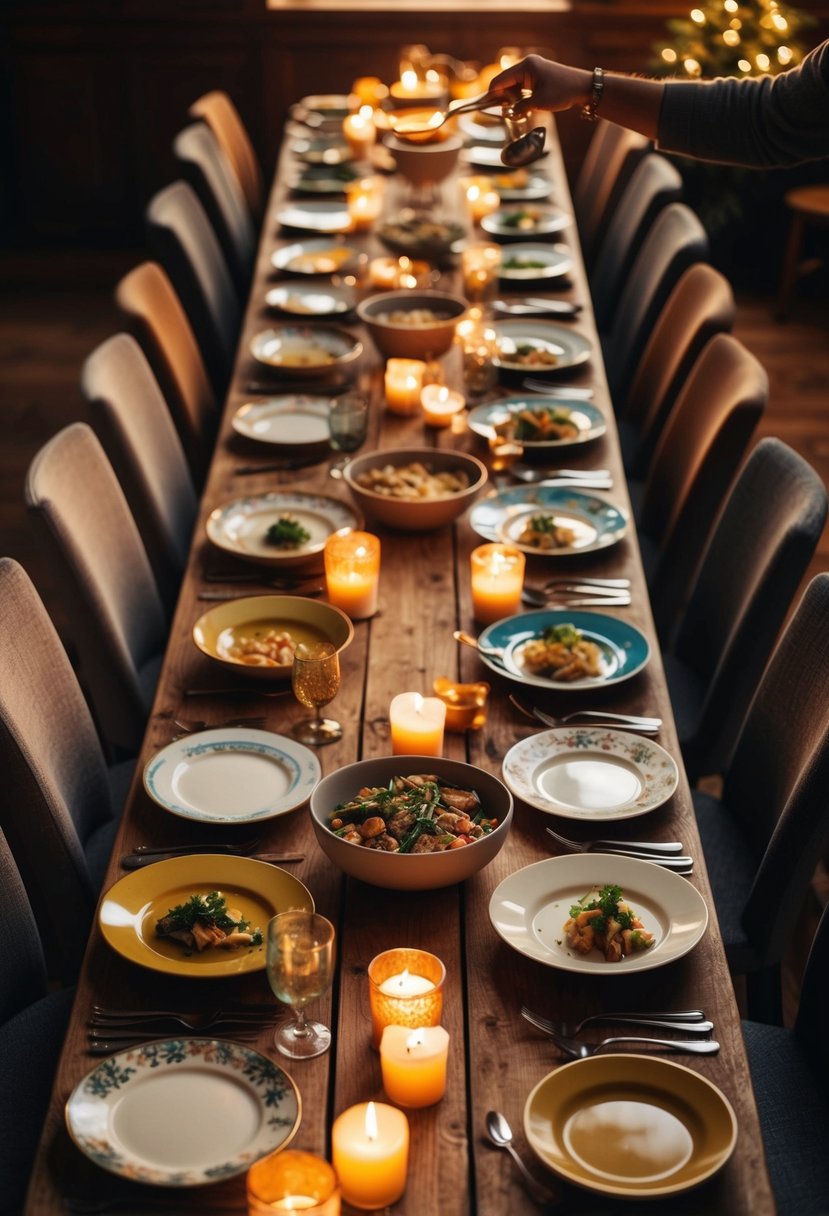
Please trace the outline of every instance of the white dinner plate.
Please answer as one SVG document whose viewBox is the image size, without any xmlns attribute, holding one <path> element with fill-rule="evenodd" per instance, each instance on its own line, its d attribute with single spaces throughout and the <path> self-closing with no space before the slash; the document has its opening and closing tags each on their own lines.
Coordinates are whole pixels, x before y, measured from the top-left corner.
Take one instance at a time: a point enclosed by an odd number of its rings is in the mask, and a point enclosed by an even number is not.
<svg viewBox="0 0 829 1216">
<path fill-rule="evenodd" d="M 320 495 L 288 491 L 275 491 L 234 500 L 215 509 L 208 518 L 206 525 L 208 539 L 219 548 L 261 565 L 291 567 L 303 564 L 322 552 L 329 535 L 343 528 L 358 529 L 363 521 L 355 509 L 341 500 Z M 285 515 L 296 521 L 309 533 L 309 538 L 294 549 L 280 549 L 267 543 L 265 538 L 269 528 Z"/>
<path fill-rule="evenodd" d="M 144 768 L 143 781 L 146 792 L 159 805 L 179 817 L 208 823 L 247 823 L 276 817 L 294 810 L 307 800 L 321 776 L 319 761 L 309 749 L 289 738 L 265 731 L 242 728 L 223 728 L 202 731 L 172 742 L 151 757 Z"/>
<path fill-rule="evenodd" d="M 548 198 L 552 192 L 553 184 L 546 174 L 520 169 L 511 171 L 503 169 L 501 173 L 493 176 L 492 186 L 499 194 L 503 202 L 536 201 Z"/>
<path fill-rule="evenodd" d="M 348 209 L 343 203 L 324 200 L 314 201 L 289 203 L 279 209 L 276 214 L 276 219 L 283 227 L 301 230 L 331 233 L 345 233 L 351 229 L 351 221 Z"/>
<path fill-rule="evenodd" d="M 285 273 L 308 275 L 332 275 L 342 273 L 347 273 L 357 265 L 360 255 L 357 249 L 336 238 L 315 238 L 306 241 L 298 242 L 278 248 L 271 255 L 271 262 L 276 269 Z"/>
<path fill-rule="evenodd" d="M 255 335 L 250 341 L 250 351 L 254 359 L 278 373 L 300 378 L 317 377 L 357 359 L 362 352 L 362 343 L 346 330 L 310 325 L 305 326 L 285 324 L 273 326 Z"/>
<path fill-rule="evenodd" d="M 522 241 L 506 246 L 503 251 L 499 272 L 499 279 L 509 281 L 531 281 L 561 277 L 569 272 L 573 265 L 572 255 L 567 246 L 559 243 L 535 243 Z"/>
<path fill-rule="evenodd" d="M 298 159 L 308 165 L 323 165 L 332 166 L 344 164 L 353 160 L 354 156 L 349 145 L 343 141 L 342 136 L 334 131 L 329 135 L 324 135 L 302 139 L 291 140 L 291 148 Z"/>
<path fill-rule="evenodd" d="M 532 735 L 511 747 L 502 761 L 504 781 L 515 796 L 541 811 L 561 817 L 599 822 L 636 817 L 663 805 L 675 792 L 678 781 L 677 764 L 665 749 L 648 739 L 621 730 L 584 726 L 555 728 Z"/>
<path fill-rule="evenodd" d="M 329 450 L 329 427 L 328 423 L 331 401 L 330 397 L 287 394 L 264 400 L 246 403 L 237 410 L 232 419 L 232 426 L 237 433 L 250 440 L 288 449 L 294 453 L 319 449 Z"/>
<path fill-rule="evenodd" d="M 681 958 L 699 942 L 708 924 L 708 910 L 702 897 L 687 879 L 648 861 L 617 855 L 590 853 L 556 857 L 537 862 L 512 873 L 493 892 L 489 907 L 490 921 L 501 938 L 517 952 L 546 965 L 567 971 L 611 977 L 656 968 Z M 656 942 L 648 949 L 636 951 L 614 963 L 607 962 L 597 949 L 589 955 L 579 955 L 569 949 L 562 930 L 572 906 L 593 890 L 608 884 L 620 885 L 625 900 L 642 920 L 645 930 L 654 934 Z"/>
<path fill-rule="evenodd" d="M 300 1123 L 300 1097 L 294 1081 L 272 1060 L 243 1044 L 206 1038 L 188 1037 L 149 1042 L 113 1055 L 97 1065 L 74 1089 L 65 1107 L 66 1125 L 74 1143 L 92 1162 L 115 1175 L 146 1184 L 180 1187 L 199 1186 L 243 1173 L 257 1160 L 291 1142 Z"/>
<path fill-rule="evenodd" d="M 309 283 L 303 280 L 287 280 L 268 290 L 265 297 L 265 306 L 293 316 L 322 318 L 342 315 L 352 310 L 356 304 L 356 299 L 352 288 L 326 283 Z"/>
<path fill-rule="evenodd" d="M 492 361 L 501 369 L 533 376 L 552 374 L 588 361 L 592 354 L 592 345 L 589 339 L 578 333 L 553 322 L 522 320 L 493 321 L 499 355 Z M 520 361 L 530 348 L 554 356 L 555 363 Z"/>
<path fill-rule="evenodd" d="M 500 148 L 507 139 L 506 127 L 501 119 L 500 107 L 496 109 L 479 113 L 468 113 L 459 115 L 456 120 L 459 130 L 474 143 L 496 143 Z"/>
<path fill-rule="evenodd" d="M 515 241 L 556 233 L 569 226 L 572 221 L 571 215 L 559 208 L 533 204 L 503 206 L 489 215 L 483 217 L 480 222 L 483 230 L 502 240 Z"/>
</svg>

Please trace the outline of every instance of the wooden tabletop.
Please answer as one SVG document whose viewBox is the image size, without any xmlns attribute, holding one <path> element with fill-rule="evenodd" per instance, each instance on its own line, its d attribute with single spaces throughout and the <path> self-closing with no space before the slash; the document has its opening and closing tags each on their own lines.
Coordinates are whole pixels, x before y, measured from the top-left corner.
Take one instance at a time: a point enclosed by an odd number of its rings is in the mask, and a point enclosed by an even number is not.
<svg viewBox="0 0 829 1216">
<path fill-rule="evenodd" d="M 537 1082 L 562 1062 L 553 1047 L 518 1014 L 523 1002 L 547 1015 L 574 1020 L 596 1010 L 701 1007 L 712 1018 L 721 1049 L 716 1057 L 672 1057 L 719 1086 L 736 1111 L 740 1131 L 733 1156 L 718 1176 L 690 1193 L 649 1203 L 649 1211 L 762 1216 L 774 1211 L 740 1026 L 686 781 L 681 773 L 678 789 L 665 806 L 638 820 L 613 823 L 613 836 L 681 839 L 697 861 L 690 881 L 708 904 L 710 921 L 701 942 L 681 960 L 634 974 L 581 975 L 542 965 L 509 948 L 494 931 L 488 914 L 489 897 L 505 876 L 556 853 L 544 824 L 588 835 L 591 825 L 552 819 L 517 800 L 509 839 L 492 864 L 460 886 L 422 893 L 398 893 L 344 879 L 317 846 L 306 809 L 261 824 L 262 850 L 303 852 L 305 861 L 289 866 L 337 928 L 338 968 L 333 990 L 311 1010 L 336 1031 L 332 1050 L 315 1060 L 294 1062 L 275 1055 L 269 1028 L 255 1044 L 285 1067 L 302 1093 L 302 1122 L 293 1145 L 328 1157 L 332 1119 L 353 1103 L 383 1098 L 379 1059 L 370 1045 L 367 966 L 376 953 L 399 946 L 419 947 L 440 956 L 446 967 L 443 1023 L 451 1036 L 446 1097 L 435 1107 L 410 1113 L 411 1153 L 406 1193 L 390 1210 L 397 1216 L 501 1216 L 535 1210 L 509 1157 L 487 1145 L 483 1120 L 488 1109 L 503 1110 L 513 1127 L 517 1147 L 539 1177 L 555 1181 L 533 1157 L 521 1131 L 525 1099 Z M 428 694 L 437 675 L 486 680 L 493 686 L 485 728 L 476 733 L 446 735 L 445 754 L 498 774 L 507 749 L 536 729 L 507 700 L 518 687 L 487 669 L 475 653 L 453 641 L 453 629 L 477 632 L 471 609 L 468 555 L 481 541 L 464 517 L 454 526 L 427 533 L 396 533 L 376 527 L 382 546 L 379 614 L 356 624 L 354 641 L 342 656 L 342 685 L 329 710 L 344 724 L 343 738 L 317 752 L 325 775 L 346 763 L 391 753 L 388 708 L 393 695 L 413 688 Z M 303 711 L 291 696 L 266 697 L 252 683 L 250 696 L 185 697 L 184 689 L 228 685 L 226 674 L 197 651 L 190 634 L 205 606 L 198 593 L 228 586 L 208 582 L 206 571 L 234 564 L 207 541 L 203 524 L 213 508 L 243 496 L 286 487 L 348 498 L 347 486 L 328 477 L 328 463 L 242 478 L 234 470 L 270 456 L 232 431 L 231 417 L 250 396 L 245 385 L 264 376 L 248 353 L 250 338 L 270 322 L 263 305 L 265 287 L 275 279 L 270 252 L 297 237 L 279 230 L 273 215 L 285 199 L 292 152 L 284 149 L 265 222 L 236 365 L 150 722 L 105 885 L 121 878 L 120 855 L 138 843 L 198 844 L 211 830 L 164 812 L 143 791 L 140 775 L 148 757 L 171 740 L 178 716 L 218 721 L 232 713 L 265 715 L 267 729 L 285 735 Z M 92 932 L 28 1199 L 29 1214 L 55 1216 L 67 1196 L 135 1198 L 137 1212 L 148 1189 L 107 1174 L 83 1158 L 65 1131 L 63 1109 L 69 1093 L 96 1062 L 85 1052 L 91 1005 L 205 1010 L 240 1000 L 263 1002 L 271 997 L 264 973 L 205 982 L 164 975 L 131 964 L 108 947 L 97 928 Z M 593 707 L 660 714 L 666 722 L 658 740 L 678 761 L 680 755 L 635 536 L 632 532 L 614 547 L 573 560 L 567 571 L 631 577 L 633 605 L 609 611 L 642 630 L 653 648 L 643 672 L 590 698 Z M 628 506 L 621 460 L 575 225 L 555 237 L 569 244 L 575 265 L 561 295 L 586 305 L 572 328 L 593 342 L 593 358 L 565 379 L 592 387 L 609 424 L 605 437 L 567 452 L 566 465 L 610 468 L 614 477 L 611 501 Z M 425 429 L 420 419 L 395 416 L 384 409 L 381 362 L 365 334 L 358 376 L 372 397 L 370 432 L 364 451 L 377 447 L 456 446 L 486 455 L 478 436 Z M 169 1200 L 169 1211 L 245 1212 L 244 1176 L 194 1191 L 152 1190 L 152 1200 Z M 555 137 L 540 167 L 555 183 L 550 202 L 572 210 L 564 169 Z M 630 1212 L 629 1205 L 562 1186 L 566 1210 Z M 534 700 L 555 715 L 578 707 L 582 694 L 546 693 Z M 462 388 L 459 352 L 454 348 L 442 361 L 447 383 Z M 548 568 L 540 558 L 529 558 L 527 581 L 539 581 Z M 372 235 L 352 238 L 372 254 L 385 252 Z M 456 289 L 456 271 L 443 273 L 438 289 Z M 242 582 L 229 590 L 248 595 L 262 589 Z"/>
</svg>

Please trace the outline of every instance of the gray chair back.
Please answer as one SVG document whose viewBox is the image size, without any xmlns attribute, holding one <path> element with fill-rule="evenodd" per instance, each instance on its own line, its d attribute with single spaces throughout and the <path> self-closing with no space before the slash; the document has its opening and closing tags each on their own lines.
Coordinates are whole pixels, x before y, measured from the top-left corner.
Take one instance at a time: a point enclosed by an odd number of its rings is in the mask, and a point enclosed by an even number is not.
<svg viewBox="0 0 829 1216">
<path fill-rule="evenodd" d="M 599 119 L 594 129 L 580 167 L 573 191 L 574 208 L 586 269 L 591 270 L 604 227 L 613 213 L 613 209 L 637 163 L 651 149 L 652 144 L 646 137 L 627 128 Z"/>
<path fill-rule="evenodd" d="M 213 90 L 198 98 L 190 107 L 188 113 L 191 118 L 202 120 L 210 127 L 232 166 L 245 198 L 253 222 L 256 226 L 261 219 L 264 205 L 264 188 L 261 169 L 248 132 L 236 106 L 228 94 L 220 90 Z"/>
</svg>

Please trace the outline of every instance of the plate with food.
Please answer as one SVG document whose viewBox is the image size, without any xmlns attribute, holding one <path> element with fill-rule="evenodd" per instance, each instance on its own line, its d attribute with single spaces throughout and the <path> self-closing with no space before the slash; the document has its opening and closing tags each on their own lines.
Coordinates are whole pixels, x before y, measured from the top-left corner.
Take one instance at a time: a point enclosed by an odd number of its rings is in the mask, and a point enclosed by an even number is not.
<svg viewBox="0 0 829 1216">
<path fill-rule="evenodd" d="M 618 855 L 587 853 L 545 859 L 511 873 L 493 892 L 488 909 L 492 925 L 506 943 L 521 954 L 556 969 L 612 977 L 656 968 L 681 958 L 696 946 L 706 930 L 709 912 L 701 895 L 687 879 L 654 863 Z"/>
<path fill-rule="evenodd" d="M 480 500 L 473 505 L 469 513 L 470 524 L 477 533 L 488 541 L 503 541 L 527 553 L 544 557 L 560 557 L 590 552 L 612 546 L 626 535 L 629 522 L 628 514 L 624 509 L 593 494 L 564 487 L 536 485 L 515 487 Z"/>
<path fill-rule="evenodd" d="M 126 874 L 103 896 L 98 915 L 99 928 L 108 944 L 125 959 L 155 971 L 193 978 L 216 978 L 263 970 L 266 962 L 263 938 L 269 921 L 276 913 L 297 908 L 314 910 L 313 896 L 297 878 L 272 864 L 241 856 L 198 854 L 164 860 Z"/>
<path fill-rule="evenodd" d="M 543 243 L 515 242 L 504 251 L 499 268 L 499 276 L 501 280 L 512 281 L 528 281 L 556 278 L 566 275 L 573 267 L 572 255 L 568 247 L 560 243 Z"/>
<path fill-rule="evenodd" d="M 330 167 L 348 163 L 354 160 L 354 155 L 348 143 L 343 140 L 342 135 L 335 132 L 327 135 L 291 140 L 291 148 L 298 160 L 307 165 L 324 165 Z"/>
<path fill-rule="evenodd" d="M 479 653 L 484 663 L 496 672 L 518 682 L 548 689 L 578 690 L 615 684 L 631 678 L 643 669 L 649 658 L 650 650 L 646 637 L 631 624 L 603 613 L 561 609 L 545 609 L 511 616 L 486 627 L 478 638 Z"/>
<path fill-rule="evenodd" d="M 258 564 L 289 567 L 303 565 L 322 551 L 329 536 L 342 528 L 357 529 L 361 526 L 361 517 L 352 506 L 338 499 L 302 492 L 275 491 L 237 499 L 216 508 L 206 520 L 207 538 L 219 548 Z"/>
<path fill-rule="evenodd" d="M 282 227 L 308 231 L 317 231 L 331 233 L 345 233 L 351 229 L 351 217 L 348 209 L 343 203 L 324 200 L 312 200 L 314 201 L 289 203 L 279 209 L 276 214 L 277 221 Z"/>
<path fill-rule="evenodd" d="M 356 360 L 362 352 L 362 343 L 347 330 L 318 326 L 302 326 L 286 324 L 272 326 L 251 338 L 250 351 L 255 359 L 275 372 L 288 374 L 292 376 L 313 378 Z"/>
<path fill-rule="evenodd" d="M 331 195 L 344 194 L 348 184 L 360 176 L 358 170 L 351 164 L 345 163 L 337 166 L 330 166 L 325 164 L 315 165 L 304 165 L 301 172 L 291 178 L 290 187 L 295 194 Z"/>
<path fill-rule="evenodd" d="M 309 284 L 302 280 L 286 280 L 269 289 L 265 296 L 265 303 L 267 307 L 289 315 L 322 318 L 340 316 L 351 311 L 356 306 L 356 297 L 353 289 L 347 286 L 328 284 Z"/>
<path fill-rule="evenodd" d="M 301 1102 L 295 1082 L 275 1061 L 240 1043 L 192 1036 L 151 1041 L 118 1052 L 97 1065 L 72 1091 L 65 1108 L 67 1130 L 75 1144 L 95 1165 L 133 1182 L 170 1187 L 200 1186 L 242 1174 L 257 1160 L 289 1144 L 300 1124 Z"/>
<path fill-rule="evenodd" d="M 312 396 L 300 394 L 284 394 L 242 405 L 233 416 L 231 421 L 234 430 L 245 439 L 282 448 L 290 455 L 305 456 L 317 453 L 321 455 L 330 450 L 329 416 L 332 399 L 326 396 Z"/>
<path fill-rule="evenodd" d="M 404 213 L 396 219 L 380 223 L 376 228 L 376 234 L 382 243 L 394 253 L 426 259 L 441 257 L 458 250 L 466 232 L 461 224 L 408 215 Z"/>
<path fill-rule="evenodd" d="M 529 452 L 565 447 L 590 441 L 605 434 L 607 425 L 603 412 L 594 404 L 580 400 L 538 395 L 530 398 L 519 396 L 505 398 L 474 407 L 468 415 L 468 426 L 487 441 L 499 436 L 518 441 Z"/>
<path fill-rule="evenodd" d="M 493 361 L 500 370 L 535 375 L 553 373 L 587 362 L 592 357 L 592 344 L 585 336 L 550 321 L 504 320 L 492 322 L 496 334 L 497 354 Z"/>
<path fill-rule="evenodd" d="M 568 1181 L 593 1191 L 629 1198 L 646 1198 L 677 1194 L 703 1183 L 722 1168 L 731 1155 L 737 1139 L 737 1118 L 727 1098 L 707 1079 L 689 1067 L 648 1054 L 613 1053 L 567 1063 L 548 1074 L 532 1089 L 525 1104 L 523 1121 L 526 1139 L 543 1164 Z"/>
<path fill-rule="evenodd" d="M 673 757 L 653 741 L 622 730 L 584 726 L 576 726 L 540 732 L 520 741 L 509 750 L 503 760 L 503 777 L 513 795 L 543 812 L 567 818 L 599 822 L 637 817 L 663 805 L 675 792 L 678 781 L 678 769 Z"/>
<path fill-rule="evenodd" d="M 265 731 L 240 727 L 203 730 L 174 741 L 153 755 L 143 769 L 144 790 L 158 805 L 175 815 L 200 822 L 231 824 L 257 822 L 291 812 L 307 800 L 321 776 L 320 766 L 313 752 L 292 739 Z"/>
<path fill-rule="evenodd" d="M 501 240 L 521 240 L 527 237 L 547 235 L 561 231 L 572 223 L 572 216 L 560 208 L 528 203 L 520 206 L 501 207 L 496 211 L 482 218 L 480 222 L 483 230 Z"/>
<path fill-rule="evenodd" d="M 549 197 L 553 189 L 553 184 L 548 176 L 542 173 L 522 168 L 509 171 L 504 169 L 500 173 L 492 174 L 491 185 L 505 202 L 539 201 Z"/>
<path fill-rule="evenodd" d="M 346 274 L 355 269 L 359 263 L 360 255 L 359 250 L 345 242 L 328 238 L 317 238 L 283 246 L 273 251 L 271 261 L 274 268 L 282 272 L 294 275 L 325 275 Z"/>
</svg>

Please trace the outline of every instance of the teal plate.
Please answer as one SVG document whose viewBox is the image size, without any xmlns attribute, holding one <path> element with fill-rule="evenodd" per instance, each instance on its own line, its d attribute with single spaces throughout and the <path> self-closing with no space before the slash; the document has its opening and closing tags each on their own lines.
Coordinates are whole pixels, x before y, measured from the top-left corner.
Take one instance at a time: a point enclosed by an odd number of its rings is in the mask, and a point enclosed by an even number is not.
<svg viewBox="0 0 829 1216">
<path fill-rule="evenodd" d="M 549 558 L 585 553 L 612 546 L 626 534 L 629 521 L 627 511 L 594 495 L 565 487 L 536 485 L 516 487 L 479 500 L 469 511 L 469 521 L 474 530 L 487 541 L 502 541 L 518 548 L 526 553 Z M 556 527 L 567 529 L 573 535 L 570 542 L 546 550 L 522 542 L 521 535 L 533 516 L 540 514 L 554 517 Z"/>
</svg>

